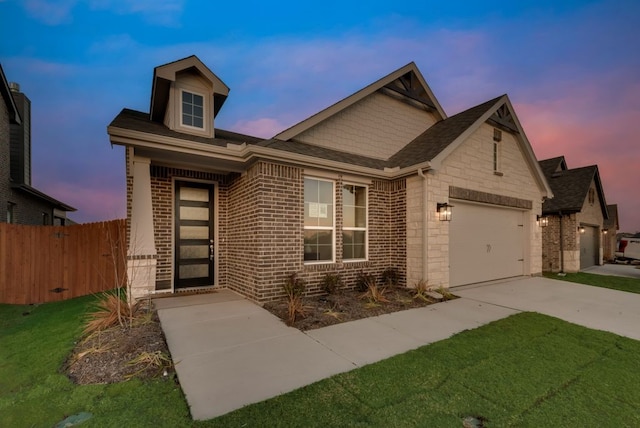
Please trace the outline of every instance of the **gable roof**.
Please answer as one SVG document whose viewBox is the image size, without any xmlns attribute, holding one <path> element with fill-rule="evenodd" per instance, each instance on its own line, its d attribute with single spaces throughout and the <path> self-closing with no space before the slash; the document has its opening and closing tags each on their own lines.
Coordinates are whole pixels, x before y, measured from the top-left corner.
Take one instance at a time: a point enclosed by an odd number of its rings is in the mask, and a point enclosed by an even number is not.
<svg viewBox="0 0 640 428">
<path fill-rule="evenodd" d="M 273 137 L 279 140 L 290 140 L 305 131 L 340 112 L 371 94 L 377 91 L 387 91 L 405 96 L 431 110 L 442 120 L 447 116 L 414 62 L 412 62 L 404 66 L 349 96 L 285 130 Z"/>
<path fill-rule="evenodd" d="M 543 202 L 543 214 L 576 213 L 581 211 L 588 194 L 592 182 L 595 182 L 604 219 L 608 219 L 607 207 L 597 165 L 593 165 L 574 169 L 568 169 L 552 170 L 549 166 L 559 158 L 551 159 L 540 161 L 546 168 L 547 179 L 554 193 L 554 198 Z"/>
<path fill-rule="evenodd" d="M 551 177 L 554 173 L 568 169 L 564 156 L 557 157 L 539 161 L 540 166 L 546 177 Z"/>
<path fill-rule="evenodd" d="M 13 97 L 7 80 L 1 65 L 0 63 L 0 92 L 7 108 L 9 116 L 10 122 L 13 123 L 20 124 L 21 120 L 19 112 L 17 108 Z"/>
<path fill-rule="evenodd" d="M 213 85 L 214 97 L 213 101 L 214 109 L 214 118 L 224 103 L 230 90 L 224 82 L 220 79 L 195 55 L 191 56 L 159 66 L 154 68 L 154 74 L 152 84 L 151 100 L 150 109 L 151 120 L 160 122 L 164 119 L 164 115 L 169 98 L 169 90 L 172 82 L 176 80 L 177 73 L 188 70 L 195 70 Z"/>
<path fill-rule="evenodd" d="M 474 107 L 438 122 L 426 130 L 389 159 L 388 166 L 393 167 L 398 166 L 402 168 L 418 164 L 427 161 L 431 161 L 482 117 L 502 96 L 501 96 Z"/>
</svg>

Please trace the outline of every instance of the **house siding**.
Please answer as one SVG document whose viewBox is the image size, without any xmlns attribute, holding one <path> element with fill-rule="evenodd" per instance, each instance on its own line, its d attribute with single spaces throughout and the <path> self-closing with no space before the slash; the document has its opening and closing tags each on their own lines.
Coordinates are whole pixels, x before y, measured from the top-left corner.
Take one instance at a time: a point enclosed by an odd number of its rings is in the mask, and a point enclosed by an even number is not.
<svg viewBox="0 0 640 428">
<path fill-rule="evenodd" d="M 483 124 L 445 159 L 439 169 L 427 172 L 428 216 L 428 253 L 427 278 L 422 278 L 422 202 L 420 177 L 414 176 L 408 180 L 409 201 L 407 205 L 407 243 L 408 283 L 413 284 L 421 280 L 428 280 L 429 285 L 449 287 L 449 222 L 439 222 L 436 215 L 436 206 L 438 202 L 448 202 L 450 195 L 450 187 L 457 187 L 531 202 L 531 209 L 526 210 L 528 221 L 525 225 L 525 242 L 529 243 L 525 251 L 525 260 L 529 261 L 525 268 L 525 274 L 536 275 L 542 273 L 541 248 L 542 233 L 535 225 L 536 215 L 541 212 L 542 191 L 537 184 L 514 135 L 503 131 L 500 147 L 500 175 L 495 174 L 493 168 L 493 127 L 487 124 Z M 455 216 L 455 206 L 451 215 Z"/>
<path fill-rule="evenodd" d="M 361 153 L 382 159 L 387 159 L 435 123 L 436 119 L 433 114 L 417 108 L 380 93 L 374 93 L 369 96 L 295 137 L 296 140 L 351 153 Z"/>
<path fill-rule="evenodd" d="M 10 119 L 8 110 L 4 98 L 0 104 L 0 167 L 0 194 L 0 207 L 1 211 L 0 222 L 6 222 L 6 215 L 7 205 L 10 199 L 11 194 L 10 187 L 10 170 L 9 166 L 10 162 Z"/>
</svg>

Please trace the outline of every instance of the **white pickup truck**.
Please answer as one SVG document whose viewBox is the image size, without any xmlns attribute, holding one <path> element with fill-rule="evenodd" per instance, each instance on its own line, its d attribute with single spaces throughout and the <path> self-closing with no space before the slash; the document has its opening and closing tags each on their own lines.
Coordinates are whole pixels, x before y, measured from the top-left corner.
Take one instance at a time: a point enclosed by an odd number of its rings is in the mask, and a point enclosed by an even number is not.
<svg viewBox="0 0 640 428">
<path fill-rule="evenodd" d="M 617 250 L 615 253 L 615 258 L 622 261 L 627 260 L 640 260 L 640 238 L 621 238 L 618 242 Z"/>
</svg>

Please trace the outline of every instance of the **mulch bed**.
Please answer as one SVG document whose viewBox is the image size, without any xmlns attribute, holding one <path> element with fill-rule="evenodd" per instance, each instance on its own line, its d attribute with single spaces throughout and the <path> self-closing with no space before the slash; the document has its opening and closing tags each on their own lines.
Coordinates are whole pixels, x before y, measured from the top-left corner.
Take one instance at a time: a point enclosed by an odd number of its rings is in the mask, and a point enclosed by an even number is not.
<svg viewBox="0 0 640 428">
<path fill-rule="evenodd" d="M 125 381 L 131 378 L 145 379 L 166 376 L 173 372 L 169 352 L 156 313 L 151 318 L 141 322 L 134 322 L 132 327 L 124 327 L 118 326 L 95 333 L 81 340 L 76 346 L 67 360 L 63 369 L 71 380 L 77 384 L 107 384 Z M 134 359 L 147 356 L 146 361 L 136 363 Z M 150 363 L 150 358 L 161 365 Z"/>
<path fill-rule="evenodd" d="M 291 326 L 304 331 L 369 317 L 415 308 L 427 306 L 437 302 L 433 300 L 428 301 L 415 297 L 415 292 L 412 288 L 400 287 L 389 288 L 385 295 L 387 302 L 374 305 L 370 304 L 364 293 L 352 290 L 340 290 L 336 293 L 322 296 L 304 297 L 305 317 L 298 316 Z M 285 301 L 266 303 L 263 307 L 286 322 L 288 317 L 288 307 Z"/>
</svg>

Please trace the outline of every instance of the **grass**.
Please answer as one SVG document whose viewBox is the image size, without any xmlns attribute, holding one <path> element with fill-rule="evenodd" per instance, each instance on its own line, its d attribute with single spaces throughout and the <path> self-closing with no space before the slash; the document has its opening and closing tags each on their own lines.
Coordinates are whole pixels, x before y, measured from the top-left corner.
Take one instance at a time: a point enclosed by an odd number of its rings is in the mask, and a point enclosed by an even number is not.
<svg viewBox="0 0 640 428">
<path fill-rule="evenodd" d="M 192 422 L 181 390 L 171 380 L 133 381 L 112 385 L 75 386 L 58 370 L 82 331 L 82 320 L 93 297 L 31 307 L 0 305 L 0 426 L 51 427 L 68 416 L 88 411 L 94 415 L 84 426 L 232 427 L 237 426 L 415 426 L 460 427 L 465 416 L 484 417 L 488 426 L 529 426 L 544 427 L 567 426 L 640 426 L 640 374 L 637 369 L 640 342 L 603 332 L 591 330 L 536 313 L 522 313 L 360 369 L 330 378 L 264 402 L 251 405 L 210 421 Z"/>
<path fill-rule="evenodd" d="M 545 273 L 544 276 L 548 278 L 589 285 L 640 294 L 640 280 L 633 278 L 605 275 L 592 274 L 581 272 L 576 273 L 567 273 L 566 276 L 559 276 L 554 273 Z"/>
</svg>

